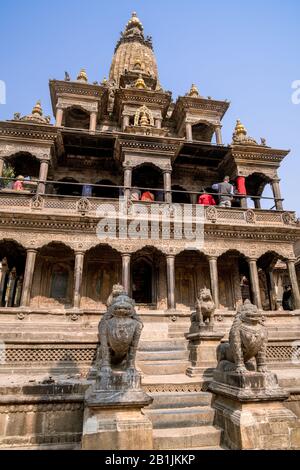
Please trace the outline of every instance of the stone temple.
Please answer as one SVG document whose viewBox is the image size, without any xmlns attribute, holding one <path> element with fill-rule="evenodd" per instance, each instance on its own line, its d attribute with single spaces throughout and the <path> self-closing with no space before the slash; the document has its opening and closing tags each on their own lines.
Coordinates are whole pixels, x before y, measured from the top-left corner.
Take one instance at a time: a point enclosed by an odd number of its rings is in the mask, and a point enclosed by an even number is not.
<svg viewBox="0 0 300 470">
<path fill-rule="evenodd" d="M 14 114 L 13 119 L 0 122 L 0 225 L 0 448 L 31 449 L 80 449 L 82 440 L 85 392 L 92 381 L 97 358 L 99 321 L 105 312 L 113 286 L 119 283 L 135 301 L 136 310 L 144 325 L 137 352 L 137 367 L 142 375 L 142 389 L 154 399 L 143 411 L 153 424 L 153 449 L 217 449 L 223 447 L 221 423 L 216 423 L 209 384 L 212 374 L 204 358 L 195 362 L 188 336 L 196 300 L 201 289 L 210 289 L 215 308 L 214 330 L 220 342 L 226 340 L 236 312 L 247 298 L 263 312 L 264 323 L 268 331 L 267 363 L 289 395 L 284 402 L 285 408 L 300 418 L 300 299 L 297 270 L 297 242 L 300 238 L 299 225 L 294 212 L 284 207 L 277 170 L 290 151 L 271 148 L 264 138 L 258 142 L 250 136 L 242 123 L 237 121 L 230 145 L 223 144 L 222 119 L 231 103 L 203 96 L 195 85 L 187 84 L 187 93 L 173 101 L 172 94 L 161 86 L 151 37 L 145 35 L 143 25 L 134 12 L 116 45 L 108 77 L 101 82 L 90 82 L 84 68 L 75 78 L 66 73 L 62 80 L 50 79 L 49 86 L 54 120 L 44 114 L 39 100 L 29 115 Z M 228 175 L 235 190 L 230 207 L 218 204 L 223 196 L 213 188 Z M 281 433 L 271 428 L 267 448 L 282 447 Z M 290 309 L 283 308 L 282 299 L 285 284 L 290 286 Z M 198 204 L 199 195 L 211 194 L 210 204 Z M 262 196 L 266 185 L 272 186 L 273 199 Z"/>
</svg>

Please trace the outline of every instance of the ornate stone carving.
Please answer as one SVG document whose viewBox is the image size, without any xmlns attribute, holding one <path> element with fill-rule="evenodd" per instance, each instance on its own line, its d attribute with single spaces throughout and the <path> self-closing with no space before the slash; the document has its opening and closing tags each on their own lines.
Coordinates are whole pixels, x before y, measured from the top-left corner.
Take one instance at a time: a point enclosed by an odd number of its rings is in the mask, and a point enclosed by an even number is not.
<svg viewBox="0 0 300 470">
<path fill-rule="evenodd" d="M 110 372 L 112 368 L 117 368 L 125 370 L 131 369 L 135 370 L 135 360 L 137 348 L 143 326 L 135 311 L 134 305 L 134 301 L 123 293 L 114 299 L 99 324 L 99 333 L 101 348 L 101 361 L 100 368 L 101 372 Z"/>
<path fill-rule="evenodd" d="M 214 314 L 216 307 L 213 301 L 210 289 L 204 288 L 200 290 L 198 298 L 196 300 L 195 307 L 196 311 L 192 315 L 192 321 L 198 329 L 204 326 L 208 326 L 213 327 L 214 321 Z"/>
<path fill-rule="evenodd" d="M 251 223 L 252 224 L 256 222 L 256 218 L 255 214 L 253 210 L 250 209 L 245 212 L 245 219 L 247 223 Z"/>
<path fill-rule="evenodd" d="M 138 126 L 147 125 L 154 126 L 154 119 L 151 110 L 149 110 L 145 105 L 141 107 L 136 111 L 134 121 L 134 126 Z M 145 120 L 145 125 L 144 123 Z M 146 120 L 145 118 L 146 116 Z"/>
<path fill-rule="evenodd" d="M 43 197 L 39 195 L 36 195 L 32 198 L 31 203 L 31 209 L 36 210 L 42 210 L 44 206 L 44 199 Z"/>
<path fill-rule="evenodd" d="M 284 224 L 288 225 L 294 222 L 295 220 L 292 214 L 288 212 L 284 212 L 282 215 L 282 220 Z"/>
<path fill-rule="evenodd" d="M 79 212 L 84 215 L 85 214 L 91 209 L 91 205 L 88 199 L 86 198 L 82 198 L 77 202 L 76 207 L 77 212 Z"/>
<path fill-rule="evenodd" d="M 206 219 L 214 223 L 217 221 L 217 210 L 216 208 L 212 206 L 208 206 L 206 209 Z"/>
<path fill-rule="evenodd" d="M 266 361 L 266 354 L 268 337 L 267 330 L 262 322 L 262 314 L 255 305 L 252 305 L 250 301 L 246 300 L 237 313 L 229 334 L 229 342 L 221 344 L 218 348 L 217 354 L 218 360 L 218 369 L 226 371 L 234 370 L 239 373 L 246 373 L 247 369 L 251 370 L 255 369 L 253 362 L 249 362 L 255 357 L 257 372 L 267 372 Z"/>
</svg>

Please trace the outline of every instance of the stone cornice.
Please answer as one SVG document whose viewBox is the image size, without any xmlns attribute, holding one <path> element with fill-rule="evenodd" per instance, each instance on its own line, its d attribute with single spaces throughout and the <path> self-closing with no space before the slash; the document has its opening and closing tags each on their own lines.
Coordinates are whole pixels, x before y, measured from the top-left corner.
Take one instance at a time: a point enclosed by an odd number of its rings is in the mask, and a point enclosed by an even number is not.
<svg viewBox="0 0 300 470">
<path fill-rule="evenodd" d="M 162 110 L 163 118 L 164 118 L 171 102 L 171 94 L 165 92 L 149 90 L 139 90 L 135 88 L 128 88 L 124 89 L 118 89 L 115 94 L 114 114 L 119 118 L 122 111 L 122 107 L 125 103 L 128 104 L 136 104 L 140 106 L 144 104 L 147 106 L 153 106 L 158 107 Z"/>
<path fill-rule="evenodd" d="M 232 155 L 236 161 L 242 160 L 263 161 L 269 162 L 280 163 L 283 159 L 283 158 L 289 154 L 290 150 L 280 150 L 258 145 L 256 146 L 250 145 L 246 146 L 242 145 L 234 145 L 230 147 Z"/>
<path fill-rule="evenodd" d="M 57 130 L 54 126 L 48 125 L 33 124 L 25 123 L 18 121 L 0 121 L 0 140 L 14 139 L 19 140 L 17 139 L 28 140 L 26 139 L 35 140 L 54 141 L 57 136 Z"/>
<path fill-rule="evenodd" d="M 229 107 L 231 103 L 223 101 L 220 101 L 198 97 L 195 98 L 186 96 L 187 97 L 178 97 L 171 119 L 177 121 L 181 119 L 183 114 L 184 114 L 188 111 L 194 110 L 199 111 L 209 112 L 214 114 L 221 120 Z"/>
</svg>

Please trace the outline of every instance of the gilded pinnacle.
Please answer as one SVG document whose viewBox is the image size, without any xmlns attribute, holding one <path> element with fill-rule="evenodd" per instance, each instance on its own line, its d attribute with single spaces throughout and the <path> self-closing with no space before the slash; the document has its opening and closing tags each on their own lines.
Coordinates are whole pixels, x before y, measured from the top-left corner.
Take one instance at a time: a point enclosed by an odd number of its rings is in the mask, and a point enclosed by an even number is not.
<svg viewBox="0 0 300 470">
<path fill-rule="evenodd" d="M 79 81 L 83 81 L 87 83 L 88 81 L 87 73 L 86 72 L 84 68 L 83 67 L 80 71 L 78 77 L 77 75 L 77 80 Z"/>
<path fill-rule="evenodd" d="M 32 114 L 39 114 L 41 117 L 43 114 L 43 113 L 41 105 L 41 101 L 39 99 L 36 103 L 36 104 L 32 110 Z"/>
</svg>

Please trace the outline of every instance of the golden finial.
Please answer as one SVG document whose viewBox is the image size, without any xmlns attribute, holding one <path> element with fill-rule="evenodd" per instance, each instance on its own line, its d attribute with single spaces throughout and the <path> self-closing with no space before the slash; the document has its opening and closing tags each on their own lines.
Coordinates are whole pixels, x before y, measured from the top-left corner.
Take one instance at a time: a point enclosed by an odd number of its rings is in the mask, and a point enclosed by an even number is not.
<svg viewBox="0 0 300 470">
<path fill-rule="evenodd" d="M 127 27 L 131 27 L 138 26 L 142 29 L 143 29 L 142 23 L 141 22 L 137 16 L 137 14 L 136 12 L 132 12 L 132 14 L 131 18 L 128 22 Z"/>
<path fill-rule="evenodd" d="M 102 85 L 106 85 L 107 83 L 107 79 L 108 78 L 104 77 L 101 83 Z"/>
<path fill-rule="evenodd" d="M 200 96 L 199 93 L 198 89 L 195 84 L 192 84 L 191 88 L 188 95 L 190 97 L 198 97 Z"/>
<path fill-rule="evenodd" d="M 135 87 L 139 89 L 146 89 L 146 85 L 143 79 L 141 74 L 140 74 L 138 79 L 137 79 L 135 83 Z"/>
<path fill-rule="evenodd" d="M 77 75 L 77 80 L 79 81 L 83 81 L 87 83 L 88 81 L 87 73 L 86 72 L 84 68 L 83 67 L 80 71 L 78 77 Z"/>
<path fill-rule="evenodd" d="M 39 114 L 41 117 L 43 114 L 43 113 L 41 105 L 41 101 L 39 100 L 38 100 L 32 111 L 32 114 Z"/>
<path fill-rule="evenodd" d="M 150 123 L 148 118 L 145 112 L 142 112 L 142 114 L 140 120 L 140 126 L 144 127 L 149 126 Z"/>
<path fill-rule="evenodd" d="M 239 135 L 244 134 L 242 135 L 247 135 L 247 131 L 245 127 L 241 122 L 240 120 L 237 120 L 235 129 L 234 133 L 235 135 Z"/>
</svg>

